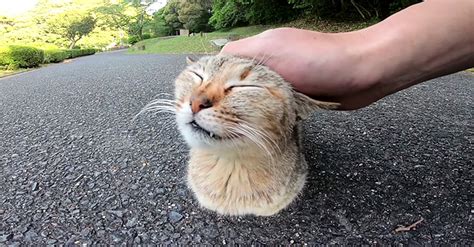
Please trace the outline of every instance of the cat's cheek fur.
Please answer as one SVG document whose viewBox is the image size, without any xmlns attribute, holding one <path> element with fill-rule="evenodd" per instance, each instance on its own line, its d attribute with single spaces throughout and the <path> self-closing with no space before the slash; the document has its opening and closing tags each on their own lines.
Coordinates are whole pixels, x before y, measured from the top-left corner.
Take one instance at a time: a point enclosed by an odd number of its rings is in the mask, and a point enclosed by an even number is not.
<svg viewBox="0 0 474 247">
<path fill-rule="evenodd" d="M 193 132 L 191 128 L 188 124 L 189 123 L 193 120 L 193 116 L 190 105 L 188 104 L 183 104 L 183 106 L 177 110 L 176 119 L 178 127 L 179 130 L 185 140 L 191 147 L 196 146 L 198 146 L 203 145 L 194 136 Z"/>
</svg>

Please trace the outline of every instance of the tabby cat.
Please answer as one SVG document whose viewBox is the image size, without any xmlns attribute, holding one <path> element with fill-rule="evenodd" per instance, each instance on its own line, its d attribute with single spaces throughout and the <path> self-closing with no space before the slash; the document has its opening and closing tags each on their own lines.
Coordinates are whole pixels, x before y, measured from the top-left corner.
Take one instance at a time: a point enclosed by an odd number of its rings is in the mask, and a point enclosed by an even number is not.
<svg viewBox="0 0 474 247">
<path fill-rule="evenodd" d="M 252 60 L 223 55 L 201 57 L 197 62 L 188 59 L 188 66 L 175 80 L 175 102 L 169 102 L 174 109 L 178 128 L 190 148 L 190 157 L 187 173 L 188 185 L 202 206 L 224 215 L 239 215 L 252 214 L 262 216 L 274 215 L 291 203 L 304 187 L 307 171 L 307 164 L 302 153 L 298 121 L 304 119 L 315 109 L 333 109 L 337 107 L 337 103 L 317 101 L 293 90 L 291 85 L 270 69 Z"/>
</svg>

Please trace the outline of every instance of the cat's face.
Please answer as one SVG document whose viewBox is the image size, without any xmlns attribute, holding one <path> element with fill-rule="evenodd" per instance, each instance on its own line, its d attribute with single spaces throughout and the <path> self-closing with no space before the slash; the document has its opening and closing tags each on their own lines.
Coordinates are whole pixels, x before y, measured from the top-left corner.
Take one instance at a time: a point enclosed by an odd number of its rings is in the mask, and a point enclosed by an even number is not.
<svg viewBox="0 0 474 247">
<path fill-rule="evenodd" d="M 175 86 L 176 110 L 176 118 L 179 129 L 187 143 L 192 147 L 219 148 L 250 146 L 268 146 L 272 143 L 285 138 L 290 134 L 298 116 L 303 114 L 307 115 L 309 111 L 300 107 L 301 101 L 299 96 L 304 97 L 303 101 L 310 99 L 294 92 L 288 83 L 283 80 L 279 75 L 264 66 L 257 65 L 252 61 L 228 56 L 218 55 L 202 58 L 196 62 L 187 62 L 191 64 L 177 77 Z M 306 108 L 313 108 L 314 102 L 304 102 Z"/>
</svg>

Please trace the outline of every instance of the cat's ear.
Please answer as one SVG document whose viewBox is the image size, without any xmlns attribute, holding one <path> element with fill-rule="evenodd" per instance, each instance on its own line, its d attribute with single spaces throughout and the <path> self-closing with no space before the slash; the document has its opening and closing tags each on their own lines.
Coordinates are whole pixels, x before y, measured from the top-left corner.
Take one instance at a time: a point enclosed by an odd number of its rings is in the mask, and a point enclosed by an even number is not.
<svg viewBox="0 0 474 247">
<path fill-rule="evenodd" d="M 194 64 L 196 61 L 196 60 L 188 56 L 187 55 L 186 60 L 187 64 L 190 65 Z"/>
<path fill-rule="evenodd" d="M 301 120 L 301 119 L 305 119 L 309 117 L 312 112 L 318 109 L 324 109 L 329 110 L 336 109 L 341 105 L 338 103 L 321 101 L 315 100 L 303 94 L 298 92 L 294 92 L 294 96 L 296 105 L 296 110 L 297 118 Z"/>
</svg>

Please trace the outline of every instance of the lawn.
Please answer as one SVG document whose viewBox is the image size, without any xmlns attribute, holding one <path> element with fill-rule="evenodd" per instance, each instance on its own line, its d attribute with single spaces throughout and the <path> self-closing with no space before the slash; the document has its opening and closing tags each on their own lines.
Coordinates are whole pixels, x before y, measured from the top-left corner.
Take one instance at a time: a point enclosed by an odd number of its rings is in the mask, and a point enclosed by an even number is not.
<svg viewBox="0 0 474 247">
<path fill-rule="evenodd" d="M 221 30 L 209 33 L 204 33 L 202 36 L 198 34 L 195 36 L 181 36 L 163 37 L 144 40 L 137 43 L 129 49 L 129 54 L 146 54 L 150 53 L 173 54 L 204 53 L 214 53 L 219 50 L 209 42 L 214 39 L 225 38 L 237 39 L 255 35 L 268 29 L 280 27 L 292 27 L 301 28 L 324 32 L 339 32 L 357 30 L 373 24 L 368 22 L 345 22 L 323 21 L 319 21 L 315 19 L 300 19 L 288 23 L 276 25 L 260 25 L 244 27 L 240 27 L 226 30 Z"/>
<path fill-rule="evenodd" d="M 149 39 L 136 43 L 133 47 L 129 49 L 129 53 L 137 54 L 156 53 L 169 53 L 173 54 L 188 53 L 212 53 L 217 51 L 217 48 L 212 45 L 210 41 L 214 39 L 225 38 L 242 38 L 254 35 L 264 31 L 270 28 L 269 26 L 258 25 L 260 26 L 253 26 L 236 28 L 228 30 L 209 33 L 198 34 L 189 37 L 185 36 L 164 37 Z M 145 50 L 139 50 L 139 47 L 145 47 Z"/>
</svg>

